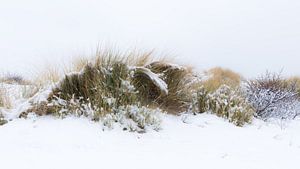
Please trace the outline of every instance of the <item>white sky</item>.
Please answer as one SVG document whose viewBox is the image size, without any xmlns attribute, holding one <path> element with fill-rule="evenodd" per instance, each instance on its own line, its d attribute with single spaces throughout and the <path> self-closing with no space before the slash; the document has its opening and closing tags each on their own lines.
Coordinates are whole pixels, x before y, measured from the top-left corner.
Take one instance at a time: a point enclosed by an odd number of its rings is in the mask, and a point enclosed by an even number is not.
<svg viewBox="0 0 300 169">
<path fill-rule="evenodd" d="M 188 63 L 201 70 L 216 66 L 221 66 L 233 69 L 249 77 L 263 73 L 267 70 L 276 71 L 283 69 L 286 75 L 300 75 L 300 0 L 250 0 L 246 1 L 236 0 L 138 0 L 18 0 L 0 0 L 0 72 L 17 72 L 25 75 L 33 71 L 46 62 L 56 63 L 69 57 L 91 51 L 99 42 L 113 44 L 122 50 L 133 47 L 144 50 L 155 49 L 160 52 L 177 56 L 177 61 L 181 63 Z"/>
</svg>

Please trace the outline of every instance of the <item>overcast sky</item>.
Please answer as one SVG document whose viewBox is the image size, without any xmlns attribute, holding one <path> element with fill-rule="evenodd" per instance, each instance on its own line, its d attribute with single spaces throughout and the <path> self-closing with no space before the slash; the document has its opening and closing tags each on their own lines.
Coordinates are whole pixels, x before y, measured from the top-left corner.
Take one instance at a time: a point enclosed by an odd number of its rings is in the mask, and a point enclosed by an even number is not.
<svg viewBox="0 0 300 169">
<path fill-rule="evenodd" d="M 56 63 L 76 55 L 90 52 L 99 43 L 114 45 L 123 50 L 134 47 L 143 50 L 155 49 L 159 52 L 173 56 L 177 56 L 176 61 L 180 63 L 188 63 L 201 70 L 216 66 L 220 66 L 233 69 L 248 77 L 259 75 L 267 70 L 276 71 L 283 69 L 285 75 L 300 75 L 300 0 L 250 0 L 246 1 L 238 0 L 145 0 L 26 0 L 0 0 L 0 71 L 5 72 L 9 71 L 27 74 L 33 71 L 46 62 Z"/>
</svg>

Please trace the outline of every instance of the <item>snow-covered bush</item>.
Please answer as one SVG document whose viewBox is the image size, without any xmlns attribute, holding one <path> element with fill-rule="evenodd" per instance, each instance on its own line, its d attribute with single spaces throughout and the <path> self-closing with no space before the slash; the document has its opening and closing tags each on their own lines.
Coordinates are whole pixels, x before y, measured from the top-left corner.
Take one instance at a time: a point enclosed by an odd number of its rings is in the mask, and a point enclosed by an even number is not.
<svg viewBox="0 0 300 169">
<path fill-rule="evenodd" d="M 190 111 L 194 113 L 203 113 L 209 111 L 209 93 L 206 88 L 203 87 L 205 86 L 200 86 L 199 89 L 192 94 L 192 99 L 190 107 Z"/>
<path fill-rule="evenodd" d="M 111 98 L 106 99 L 108 106 L 110 106 L 111 112 L 102 113 L 101 108 L 94 106 L 89 102 L 83 102 L 82 100 L 73 98 L 67 101 L 59 98 L 55 98 L 52 102 L 48 104 L 48 108 L 49 108 L 54 112 L 53 114 L 59 117 L 63 118 L 69 115 L 74 115 L 78 117 L 87 117 L 93 120 L 102 122 L 105 127 L 112 129 L 116 124 L 123 128 L 123 130 L 128 130 L 134 132 L 145 132 L 149 129 L 156 130 L 160 129 L 161 120 L 160 115 L 163 112 L 159 109 L 151 109 L 143 106 L 133 105 L 128 105 L 117 107 L 115 104 L 115 99 Z"/>
<path fill-rule="evenodd" d="M 107 114 L 103 119 L 103 125 L 109 128 L 113 128 L 116 125 L 118 125 L 124 129 L 122 130 L 126 130 L 138 132 L 145 132 L 150 129 L 158 131 L 161 127 L 161 117 L 162 111 L 159 109 L 152 109 L 142 106 L 132 105 L 130 105 L 126 106 L 122 106 L 114 110 L 114 112 L 110 114 Z"/>
<path fill-rule="evenodd" d="M 241 126 L 245 124 L 243 123 L 250 123 L 253 115 L 253 112 L 250 106 L 247 101 L 243 98 L 237 88 L 234 90 L 229 87 L 225 85 L 223 85 L 213 93 L 208 95 L 209 99 L 209 110 L 221 117 L 223 117 L 227 119 L 238 126 Z"/>
<path fill-rule="evenodd" d="M 65 100 L 56 97 L 55 99 L 51 100 L 52 101 L 47 104 L 48 109 L 56 116 L 63 118 L 67 116 L 68 115 L 74 115 L 78 117 L 82 116 L 92 118 L 90 119 L 95 119 L 96 115 L 97 114 L 99 110 L 96 106 L 91 106 L 93 105 L 89 102 L 84 101 L 81 99 L 75 99 L 73 96 L 73 98 L 69 100 Z"/>
<path fill-rule="evenodd" d="M 222 86 L 218 88 L 215 92 L 209 92 L 203 87 L 200 88 L 198 92 L 193 95 L 193 101 L 191 107 L 191 111 L 194 113 L 199 113 L 210 112 L 217 115 L 217 116 L 222 117 L 227 119 L 231 122 L 238 126 L 242 126 L 246 123 L 250 123 L 253 115 L 253 112 L 250 106 L 242 95 L 240 94 L 239 89 L 233 89 L 226 85 L 222 85 Z"/>
<path fill-rule="evenodd" d="M 299 101 L 297 97 L 297 93 L 296 89 L 295 84 L 289 83 L 285 80 L 281 78 L 280 74 L 276 74 L 266 73 L 266 75 L 254 80 L 248 80 L 244 87 L 246 97 L 249 102 L 255 111 L 255 116 L 265 120 L 270 118 L 291 119 L 295 118 L 299 113 L 298 107 Z"/>
<path fill-rule="evenodd" d="M 126 105 L 117 107 L 115 104 L 115 99 L 111 98 L 107 98 L 106 101 L 111 110 L 111 112 L 102 113 L 101 108 L 94 106 L 89 102 L 85 102 L 79 99 L 72 98 L 71 100 L 65 100 L 58 98 L 51 101 L 47 106 L 49 110 L 47 111 L 52 111 L 54 115 L 58 117 L 63 118 L 69 115 L 80 117 L 87 117 L 93 120 L 102 122 L 104 126 L 110 129 L 117 125 L 118 125 L 124 129 L 122 130 L 126 130 L 134 132 L 145 132 L 150 129 L 155 130 L 160 130 L 161 120 L 160 115 L 163 112 L 159 109 L 151 109 L 143 106 L 135 105 Z"/>
</svg>

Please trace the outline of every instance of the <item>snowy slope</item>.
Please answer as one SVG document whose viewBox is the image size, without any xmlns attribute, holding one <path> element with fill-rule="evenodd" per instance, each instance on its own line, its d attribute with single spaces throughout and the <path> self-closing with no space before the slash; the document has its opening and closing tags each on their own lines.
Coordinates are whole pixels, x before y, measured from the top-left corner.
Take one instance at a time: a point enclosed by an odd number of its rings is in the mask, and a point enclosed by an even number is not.
<svg viewBox="0 0 300 169">
<path fill-rule="evenodd" d="M 134 168 L 164 169 L 168 168 L 175 169 L 197 169 L 201 168 L 210 169 L 284 169 L 299 169 L 300 145 L 300 120 L 288 124 L 266 123 L 255 119 L 254 124 L 241 128 L 235 126 L 223 120 L 212 115 L 203 114 L 196 116 L 184 116 L 178 117 L 165 115 L 163 125 L 163 130 L 159 132 L 151 132 L 143 134 L 124 132 L 119 129 L 115 129 L 111 131 L 102 131 L 102 127 L 98 123 L 94 123 L 84 118 L 75 118 L 71 117 L 61 120 L 56 119 L 49 117 L 31 117 L 27 120 L 21 119 L 14 120 L 0 128 L 0 154 L 1 168 L 10 169 L 16 168 L 31 169 L 38 169 L 42 168 L 46 169 L 85 168 L 89 169 L 108 168 Z"/>
</svg>

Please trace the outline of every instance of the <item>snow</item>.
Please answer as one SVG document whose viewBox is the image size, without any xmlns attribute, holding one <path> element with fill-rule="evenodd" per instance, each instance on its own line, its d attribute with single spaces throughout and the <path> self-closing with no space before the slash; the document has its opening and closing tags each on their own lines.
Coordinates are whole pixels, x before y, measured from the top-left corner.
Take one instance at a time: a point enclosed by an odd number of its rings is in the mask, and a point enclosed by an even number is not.
<svg viewBox="0 0 300 169">
<path fill-rule="evenodd" d="M 35 117 L 33 116 L 28 119 L 17 119 L 10 122 L 6 125 L 0 127 L 0 154 L 1 168 L 47 169 L 80 168 L 110 168 L 163 169 L 167 168 L 176 169 L 180 169 L 185 168 L 194 169 L 204 168 L 208 169 L 212 168 L 217 169 L 221 168 L 240 169 L 260 169 L 264 168 L 273 169 L 281 169 L 285 168 L 294 169 L 300 168 L 298 162 L 300 154 L 300 136 L 299 132 L 300 126 L 299 120 L 284 125 L 280 125 L 276 123 L 267 123 L 257 120 L 253 124 L 243 128 L 237 127 L 213 115 L 205 114 L 194 116 L 190 115 L 176 116 L 165 115 L 163 119 L 163 129 L 159 132 L 154 131 L 143 134 L 125 132 L 118 129 L 107 131 L 103 131 L 99 123 L 95 123 L 85 118 L 79 118 L 69 117 L 65 119 L 57 119 L 50 117 Z"/>
<path fill-rule="evenodd" d="M 51 86 L 46 90 L 40 92 L 31 98 L 27 100 L 20 94 L 25 90 L 22 86 L 13 84 L 9 85 L 1 84 L 10 92 L 9 97 L 13 102 L 13 108 L 2 111 L 10 122 L 0 127 L 0 167 L 7 169 L 16 169 L 20 168 L 27 169 L 62 169 L 69 168 L 76 169 L 83 168 L 94 169 L 103 168 L 160 169 L 170 168 L 175 169 L 180 169 L 184 168 L 193 169 L 203 168 L 208 169 L 284 169 L 298 169 L 300 153 L 300 118 L 290 121 L 271 120 L 267 122 L 256 119 L 252 123 L 242 127 L 238 127 L 221 118 L 211 114 L 202 114 L 198 115 L 184 114 L 178 116 L 161 114 L 161 125 L 159 131 L 149 130 L 145 133 L 123 131 L 121 126 L 115 125 L 114 129 L 108 130 L 99 122 L 94 122 L 87 118 L 68 116 L 63 119 L 47 116 L 39 117 L 33 114 L 29 114 L 27 119 L 18 118 L 19 114 L 30 106 L 29 102 L 37 103 L 45 100 L 51 90 Z"/>
</svg>

